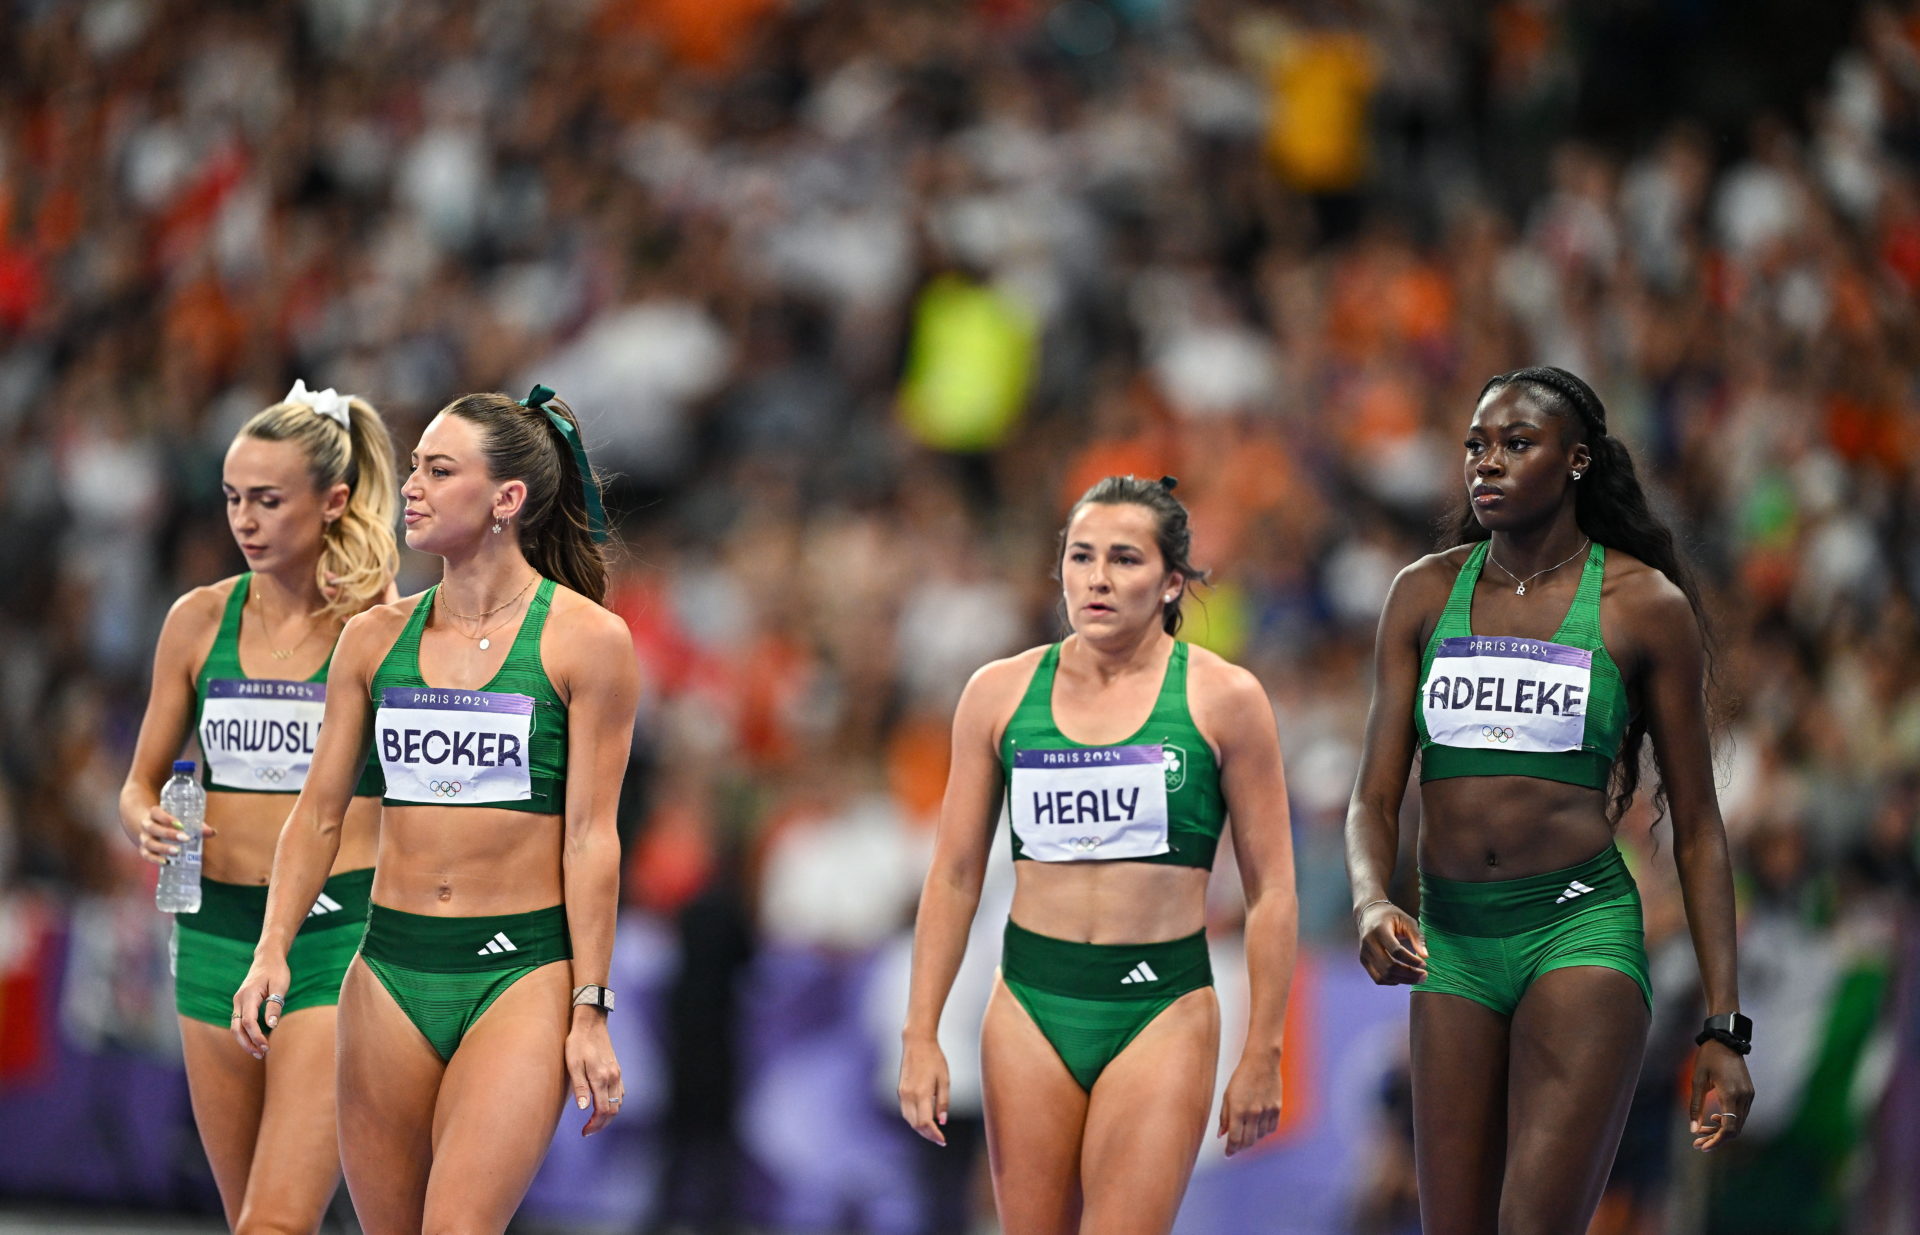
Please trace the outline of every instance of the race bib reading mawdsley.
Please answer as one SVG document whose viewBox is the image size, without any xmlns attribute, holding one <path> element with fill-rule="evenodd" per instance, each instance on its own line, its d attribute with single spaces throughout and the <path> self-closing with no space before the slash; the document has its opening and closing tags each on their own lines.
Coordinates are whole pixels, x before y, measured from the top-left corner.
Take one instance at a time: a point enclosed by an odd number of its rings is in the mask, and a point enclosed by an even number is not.
<svg viewBox="0 0 1920 1235">
<path fill-rule="evenodd" d="M 1579 750 L 1583 741 L 1593 652 L 1544 641 L 1509 637 L 1465 636 L 1441 640 L 1421 695 L 1427 732 L 1434 743 L 1469 749 L 1556 752 Z"/>
<path fill-rule="evenodd" d="M 1045 861 L 1144 858 L 1168 852 L 1168 772 L 1161 744 L 1131 746 L 1020 750 L 1015 751 L 1010 790 L 1012 825 L 1027 857 Z"/>
<path fill-rule="evenodd" d="M 311 763 L 324 710 L 326 691 L 325 683 L 248 678 L 209 681 L 199 728 L 199 739 L 212 786 L 274 792 L 296 792 L 302 788 Z"/>
<path fill-rule="evenodd" d="M 392 686 L 383 691 L 375 722 L 375 744 L 386 778 L 385 798 L 415 803 L 467 805 L 526 800 L 531 797 L 529 740 L 534 700 L 522 694 Z"/>
</svg>

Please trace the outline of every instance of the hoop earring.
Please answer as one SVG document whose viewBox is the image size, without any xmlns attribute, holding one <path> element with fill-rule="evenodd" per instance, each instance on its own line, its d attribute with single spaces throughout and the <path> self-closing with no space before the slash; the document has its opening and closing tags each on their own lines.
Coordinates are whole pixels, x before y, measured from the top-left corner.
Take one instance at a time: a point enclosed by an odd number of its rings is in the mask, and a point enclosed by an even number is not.
<svg viewBox="0 0 1920 1235">
<path fill-rule="evenodd" d="M 1583 473 L 1579 470 L 1574 470 L 1572 473 L 1572 478 L 1576 481 L 1581 479 Z"/>
</svg>

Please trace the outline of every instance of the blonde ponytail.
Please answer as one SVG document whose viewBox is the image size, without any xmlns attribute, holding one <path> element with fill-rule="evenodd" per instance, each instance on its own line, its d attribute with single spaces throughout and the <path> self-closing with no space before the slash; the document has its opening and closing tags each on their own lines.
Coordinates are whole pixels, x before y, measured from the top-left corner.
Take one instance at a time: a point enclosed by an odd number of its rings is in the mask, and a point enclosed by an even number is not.
<svg viewBox="0 0 1920 1235">
<path fill-rule="evenodd" d="M 357 395 L 342 398 L 349 422 L 346 428 L 305 401 L 284 401 L 259 412 L 242 427 L 239 435 L 267 441 L 291 441 L 301 450 L 316 488 L 323 491 L 343 482 L 349 486 L 349 500 L 340 518 L 327 526 L 316 570 L 316 583 L 327 600 L 326 611 L 343 619 L 357 614 L 380 600 L 397 571 L 398 557 L 394 526 L 397 496 L 392 440 L 377 410 Z"/>
</svg>

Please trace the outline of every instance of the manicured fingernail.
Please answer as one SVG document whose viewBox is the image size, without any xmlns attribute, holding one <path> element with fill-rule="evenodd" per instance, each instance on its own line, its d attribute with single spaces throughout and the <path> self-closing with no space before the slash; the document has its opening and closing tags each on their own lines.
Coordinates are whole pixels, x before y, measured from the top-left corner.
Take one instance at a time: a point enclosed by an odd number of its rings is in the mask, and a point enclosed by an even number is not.
<svg viewBox="0 0 1920 1235">
<path fill-rule="evenodd" d="M 587 1098 L 583 1097 L 577 1097 L 576 1100 L 578 1108 L 583 1110 L 587 1109 L 589 1103 Z"/>
</svg>

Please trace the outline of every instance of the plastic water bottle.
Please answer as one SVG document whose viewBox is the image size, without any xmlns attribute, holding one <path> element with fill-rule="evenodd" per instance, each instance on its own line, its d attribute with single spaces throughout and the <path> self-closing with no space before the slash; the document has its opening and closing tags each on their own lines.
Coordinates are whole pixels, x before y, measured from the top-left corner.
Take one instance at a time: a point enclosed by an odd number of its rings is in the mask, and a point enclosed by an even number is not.
<svg viewBox="0 0 1920 1235">
<path fill-rule="evenodd" d="M 173 774 L 161 791 L 160 804 L 189 835 L 189 839 L 179 843 L 180 852 L 170 858 L 160 871 L 156 894 L 156 906 L 160 911 L 174 913 L 196 913 L 201 907 L 202 836 L 206 799 L 205 792 L 194 776 L 196 765 L 191 759 L 173 762 Z"/>
</svg>

